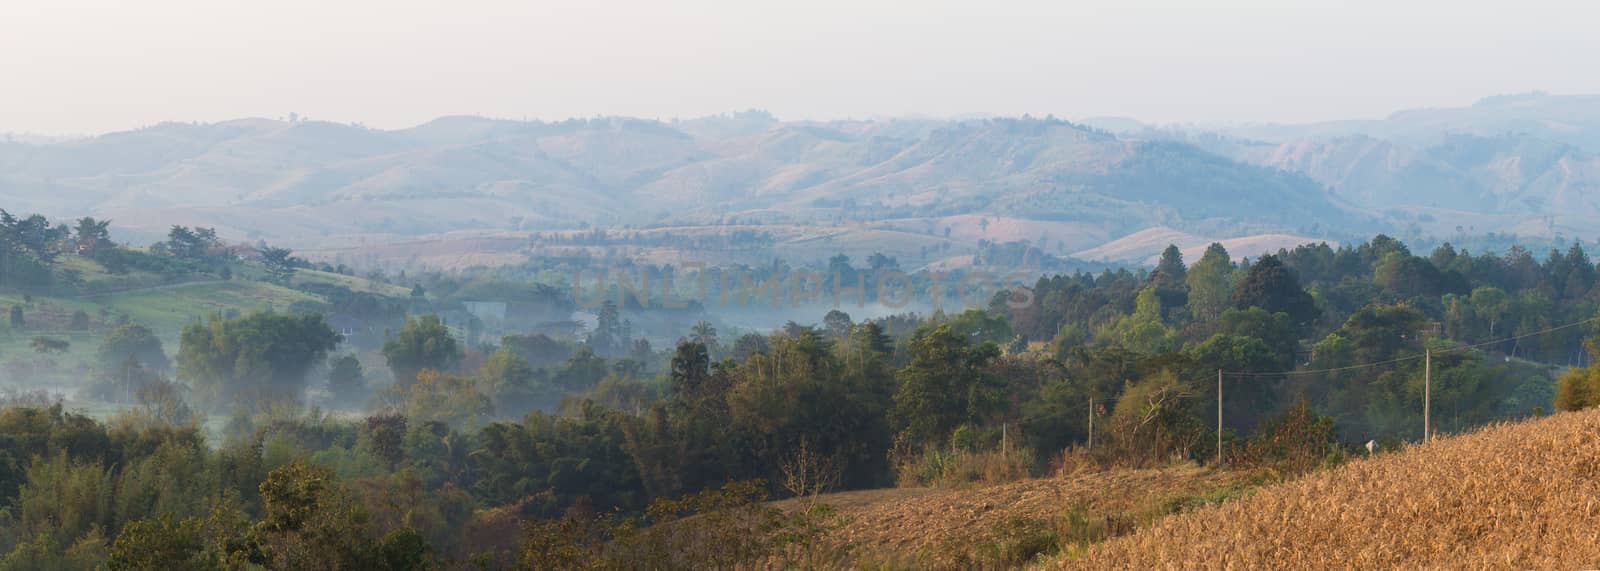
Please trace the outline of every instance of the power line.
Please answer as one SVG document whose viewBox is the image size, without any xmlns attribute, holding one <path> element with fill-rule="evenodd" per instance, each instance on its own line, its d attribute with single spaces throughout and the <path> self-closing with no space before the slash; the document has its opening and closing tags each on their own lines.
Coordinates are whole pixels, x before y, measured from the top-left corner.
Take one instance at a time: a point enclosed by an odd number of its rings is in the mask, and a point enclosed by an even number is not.
<svg viewBox="0 0 1600 571">
<path fill-rule="evenodd" d="M 1297 376 L 1338 372 L 1376 367 L 1404 362 L 1425 359 L 1425 355 L 1414 355 L 1367 363 L 1321 369 L 1275 372 L 1249 372 L 1245 371 L 1223 372 L 1226 376 L 1241 377 Z M 1440 350 L 1440 353 L 1453 352 L 1499 344 L 1529 338 L 1600 321 L 1600 315 L 1583 320 L 1532 332 L 1479 343 L 1459 346 Z"/>
</svg>

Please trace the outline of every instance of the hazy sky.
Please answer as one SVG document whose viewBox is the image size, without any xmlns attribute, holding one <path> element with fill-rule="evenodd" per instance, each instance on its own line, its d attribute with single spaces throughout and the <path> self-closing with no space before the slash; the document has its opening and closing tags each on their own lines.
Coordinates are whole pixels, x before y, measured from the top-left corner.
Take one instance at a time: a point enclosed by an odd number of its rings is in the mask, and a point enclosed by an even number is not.
<svg viewBox="0 0 1600 571">
<path fill-rule="evenodd" d="M 0 0 L 0 132 L 95 133 L 173 120 L 210 121 L 247 116 L 282 117 L 293 111 L 317 119 L 402 128 L 448 113 L 550 119 L 604 114 L 672 118 L 761 107 L 785 119 L 981 113 L 1053 115 L 1068 118 L 1118 114 L 1158 122 L 1300 121 L 1385 115 L 1398 108 L 1465 105 L 1485 95 L 1543 90 L 1555 93 L 1600 93 L 1594 58 L 1600 51 L 1600 9 L 1589 3 L 1382 1 L 1364 2 L 1234 1 L 876 2 L 862 1 L 637 1 L 498 2 L 467 0 Z"/>
</svg>

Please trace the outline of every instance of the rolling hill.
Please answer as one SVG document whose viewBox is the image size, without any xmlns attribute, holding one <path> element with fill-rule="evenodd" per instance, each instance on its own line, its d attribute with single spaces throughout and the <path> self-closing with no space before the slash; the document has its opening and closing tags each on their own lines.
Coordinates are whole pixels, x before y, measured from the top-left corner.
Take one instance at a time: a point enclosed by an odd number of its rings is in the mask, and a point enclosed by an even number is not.
<svg viewBox="0 0 1600 571">
<path fill-rule="evenodd" d="M 1141 263 L 1151 254 L 1123 239 L 1142 240 L 1141 231 L 1166 228 L 1207 241 L 1246 238 L 1278 246 L 1286 236 L 1338 241 L 1383 231 L 1419 238 L 1496 233 L 1589 238 L 1600 213 L 1600 97 L 1533 95 L 1488 98 L 1471 107 L 1401 111 L 1385 119 L 1290 125 L 1154 128 L 1126 119 L 1092 121 L 1119 133 L 1054 119 L 781 121 L 760 111 L 668 122 L 616 117 L 537 123 L 455 115 L 398 131 L 322 122 L 245 119 L 206 124 L 171 123 L 77 140 L 10 140 L 0 143 L 0 200 L 10 211 L 113 218 L 123 240 L 148 244 L 173 224 L 214 226 L 225 236 L 356 257 L 377 246 L 482 239 L 586 228 L 683 229 L 743 225 L 833 228 L 843 242 L 866 243 L 891 230 L 902 253 L 952 241 L 962 249 L 939 257 L 968 256 L 981 241 L 1027 240 L 1053 254 Z M 474 260 L 490 264 L 514 262 L 527 252 L 492 250 Z M 439 249 L 460 252 L 460 242 Z"/>
<path fill-rule="evenodd" d="M 1313 216 L 1332 227 L 1360 227 L 1365 218 L 1309 178 L 1226 158 L 1180 142 L 1124 140 L 1107 133 L 1054 119 L 1001 119 L 966 121 L 898 121 L 780 122 L 761 114 L 676 122 L 613 118 L 544 123 L 449 116 L 411 129 L 384 131 L 349 125 L 252 119 L 210 124 L 169 124 L 68 142 L 0 144 L 0 200 L 12 210 L 113 218 L 128 241 L 151 241 L 172 224 L 216 226 L 224 235 L 306 247 L 358 236 L 373 242 L 396 242 L 451 233 L 548 230 L 589 226 L 669 226 L 741 223 L 825 225 L 845 220 L 869 222 L 992 216 L 1020 220 L 1029 240 L 1038 226 L 1075 226 L 1054 231 L 1074 249 L 1092 246 L 1078 235 L 1100 240 L 1159 224 L 1204 231 L 1226 228 L 1232 233 L 1294 229 Z"/>
</svg>

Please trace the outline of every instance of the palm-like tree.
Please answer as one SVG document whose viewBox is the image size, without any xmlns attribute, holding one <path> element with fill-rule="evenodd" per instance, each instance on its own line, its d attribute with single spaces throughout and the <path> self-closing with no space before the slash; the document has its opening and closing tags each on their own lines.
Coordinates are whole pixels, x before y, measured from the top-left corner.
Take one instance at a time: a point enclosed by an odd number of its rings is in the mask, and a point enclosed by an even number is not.
<svg viewBox="0 0 1600 571">
<path fill-rule="evenodd" d="M 709 322 L 702 320 L 695 323 L 692 327 L 692 336 L 699 342 L 709 348 L 715 345 L 717 341 L 717 331 Z"/>
</svg>

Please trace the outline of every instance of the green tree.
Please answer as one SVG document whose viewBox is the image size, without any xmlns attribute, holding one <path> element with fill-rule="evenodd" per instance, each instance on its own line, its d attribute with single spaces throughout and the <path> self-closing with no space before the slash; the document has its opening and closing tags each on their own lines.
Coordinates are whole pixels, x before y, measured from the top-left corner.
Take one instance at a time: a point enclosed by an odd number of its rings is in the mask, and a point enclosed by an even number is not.
<svg viewBox="0 0 1600 571">
<path fill-rule="evenodd" d="M 255 548 L 250 555 L 253 563 L 276 569 L 383 569 L 389 567 L 389 558 L 385 556 L 385 545 L 375 540 L 367 511 L 339 484 L 331 470 L 300 461 L 294 461 L 271 472 L 259 487 L 263 505 L 263 515 L 250 532 Z"/>
<path fill-rule="evenodd" d="M 108 231 L 110 220 L 97 220 L 91 217 L 85 217 L 77 220 L 75 231 L 76 242 L 82 254 L 91 255 L 103 249 L 114 247 Z"/>
<path fill-rule="evenodd" d="M 168 513 L 158 519 L 135 521 L 124 527 L 112 544 L 105 565 L 108 570 L 144 571 L 158 569 L 169 569 L 175 571 L 203 571 L 223 568 L 216 555 L 207 549 L 207 539 L 202 521 L 190 518 L 177 521 Z"/>
<path fill-rule="evenodd" d="M 259 251 L 264 266 L 272 281 L 281 284 L 288 284 L 296 271 L 296 267 L 304 263 L 304 261 L 292 256 L 292 250 L 280 247 L 264 246 Z"/>
<path fill-rule="evenodd" d="M 1286 312 L 1296 324 L 1302 326 L 1308 325 L 1320 314 L 1313 298 L 1303 290 L 1297 278 L 1276 256 L 1267 255 L 1262 257 L 1251 267 L 1233 295 L 1234 306 L 1239 309 L 1259 307 L 1271 313 Z"/>
<path fill-rule="evenodd" d="M 337 346 L 340 339 L 320 314 L 282 315 L 264 312 L 256 312 L 237 318 L 225 318 L 216 314 L 209 315 L 205 322 L 187 325 L 181 334 L 178 358 L 178 376 L 199 390 L 214 403 L 261 402 L 281 398 L 297 399 L 303 391 L 308 371 Z"/>
<path fill-rule="evenodd" d="M 545 402 L 556 400 L 557 396 L 549 393 L 547 386 L 541 386 L 536 371 L 515 352 L 506 347 L 502 347 L 490 355 L 478 375 L 490 385 L 496 411 L 500 416 L 513 418 L 520 417 Z"/>
<path fill-rule="evenodd" d="M 954 428 L 962 424 L 981 420 L 999 405 L 999 381 L 984 371 L 988 363 L 999 356 L 999 348 L 991 342 L 973 346 L 946 324 L 930 329 L 919 330 L 910 343 L 911 362 L 895 374 L 900 387 L 894 395 L 893 424 L 906 434 L 908 441 L 913 445 L 942 444 Z"/>
<path fill-rule="evenodd" d="M 159 372 L 167 370 L 170 366 L 170 361 L 164 351 L 161 340 L 148 328 L 139 324 L 129 324 L 118 327 L 106 335 L 97 351 L 96 362 L 100 370 L 104 372 L 116 371 L 131 359 L 142 367 Z"/>
<path fill-rule="evenodd" d="M 708 348 L 716 347 L 718 340 L 718 334 L 716 329 L 712 324 L 707 321 L 702 320 L 696 322 L 691 329 L 691 333 L 694 340 L 704 345 Z"/>
<path fill-rule="evenodd" d="M 1207 320 L 1215 318 L 1230 306 L 1233 293 L 1232 278 L 1234 267 L 1229 254 L 1220 243 L 1212 243 L 1203 255 L 1186 273 L 1185 282 L 1188 287 L 1188 304 L 1193 315 L 1198 319 Z"/>
<path fill-rule="evenodd" d="M 382 348 L 382 352 L 397 384 L 405 385 L 416 381 L 418 372 L 424 369 L 447 371 L 453 368 L 461 356 L 461 351 L 450 332 L 437 315 L 427 315 L 419 317 L 408 316 L 404 326 L 398 335 L 389 337 Z"/>
<path fill-rule="evenodd" d="M 1488 334 L 1491 339 L 1495 338 L 1496 327 L 1509 310 L 1511 306 L 1511 301 L 1507 293 L 1499 288 L 1486 286 L 1473 289 L 1470 295 L 1470 300 L 1474 313 L 1485 320 L 1488 330 Z"/>
<path fill-rule="evenodd" d="M 367 391 L 365 373 L 358 358 L 353 353 L 332 358 L 329 363 L 328 388 L 334 402 L 344 405 L 358 404 L 366 397 Z"/>
</svg>

